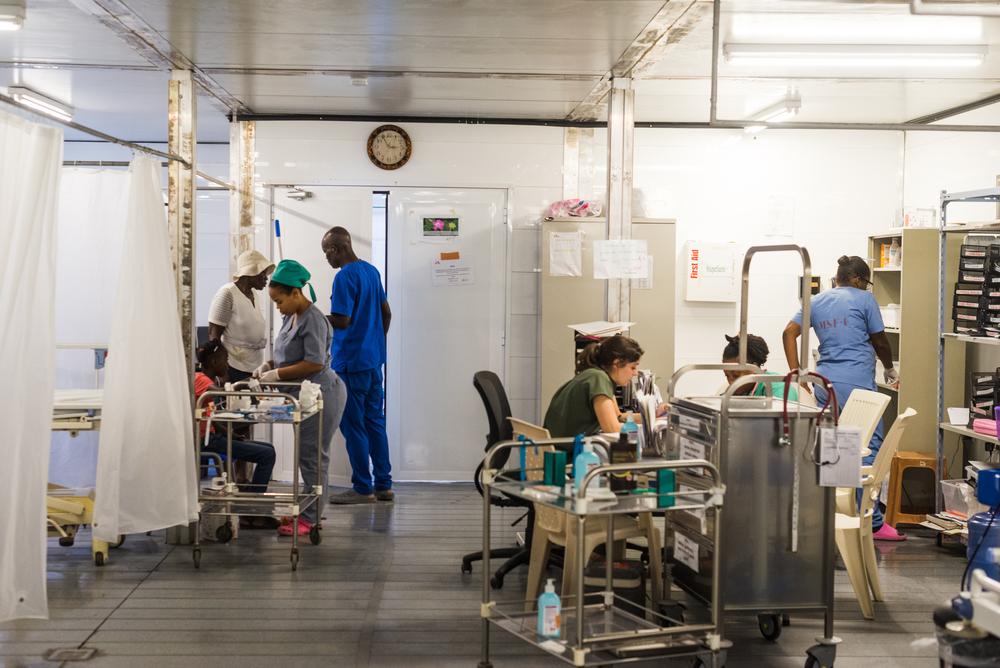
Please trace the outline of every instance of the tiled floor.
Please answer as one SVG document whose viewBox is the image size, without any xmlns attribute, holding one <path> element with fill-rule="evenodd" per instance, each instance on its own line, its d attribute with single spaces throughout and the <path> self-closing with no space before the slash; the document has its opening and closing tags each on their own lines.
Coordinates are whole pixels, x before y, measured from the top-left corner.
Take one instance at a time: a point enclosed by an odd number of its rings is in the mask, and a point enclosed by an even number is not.
<svg viewBox="0 0 1000 668">
<path fill-rule="evenodd" d="M 470 485 L 400 485 L 396 505 L 328 508 L 321 546 L 304 545 L 298 572 L 289 570 L 287 542 L 268 532 L 243 532 L 233 544 L 204 546 L 201 570 L 193 569 L 190 547 L 166 546 L 160 536 L 130 536 L 103 569 L 92 566 L 86 534 L 71 548 L 61 548 L 52 540 L 49 555 L 50 620 L 0 624 L 0 666 L 56 666 L 40 657 L 51 648 L 96 648 L 98 656 L 84 663 L 66 663 L 62 666 L 114 667 L 159 666 L 183 668 L 341 666 L 474 667 L 478 662 L 480 647 L 480 565 L 470 577 L 459 572 L 461 554 L 478 549 L 481 511 L 478 495 Z M 938 666 L 930 611 L 954 593 L 964 565 L 961 552 L 937 548 L 931 538 L 913 536 L 909 542 L 883 547 L 882 576 L 887 602 L 876 605 L 876 621 L 866 622 L 861 617 L 844 572 L 836 574 L 838 668 Z M 727 633 L 734 644 L 727 666 L 803 666 L 804 651 L 821 631 L 820 621 L 797 616 L 775 644 L 761 639 L 754 618 L 732 620 Z M 494 635 L 494 666 L 565 666 L 512 638 Z M 496 544 L 509 544 L 515 511 L 494 513 Z M 515 598 L 523 591 L 524 568 L 509 576 L 500 597 Z"/>
</svg>

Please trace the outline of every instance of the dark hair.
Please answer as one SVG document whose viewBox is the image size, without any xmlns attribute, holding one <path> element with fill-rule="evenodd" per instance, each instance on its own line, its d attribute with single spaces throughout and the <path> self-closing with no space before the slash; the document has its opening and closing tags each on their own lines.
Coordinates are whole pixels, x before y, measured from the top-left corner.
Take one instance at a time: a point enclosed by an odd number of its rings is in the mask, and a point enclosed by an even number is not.
<svg viewBox="0 0 1000 668">
<path fill-rule="evenodd" d="M 862 258 L 858 256 L 845 256 L 838 258 L 838 267 L 836 275 L 837 284 L 841 286 L 850 282 L 850 280 L 856 278 L 869 283 L 871 274 L 868 263 Z"/>
<path fill-rule="evenodd" d="M 301 289 L 294 286 L 291 286 L 271 280 L 268 287 L 276 289 L 279 293 L 284 294 L 291 294 L 294 289 Z"/>
<path fill-rule="evenodd" d="M 644 352 L 638 343 L 634 339 L 618 334 L 587 345 L 582 354 L 582 369 L 599 368 L 607 371 L 611 369 L 616 362 L 625 364 L 638 362 Z"/>
<path fill-rule="evenodd" d="M 199 364 L 203 368 L 207 365 L 211 357 L 219 353 L 220 350 L 225 351 L 225 349 L 222 344 L 221 340 L 217 339 L 207 341 L 204 345 L 198 347 L 196 351 L 196 357 Z"/>
<path fill-rule="evenodd" d="M 747 362 L 759 367 L 763 367 L 767 360 L 769 353 L 769 349 L 765 340 L 761 337 L 751 334 L 747 334 Z M 740 341 L 739 336 L 732 336 L 726 335 L 727 344 L 723 352 L 722 359 L 739 359 L 739 347 Z"/>
</svg>

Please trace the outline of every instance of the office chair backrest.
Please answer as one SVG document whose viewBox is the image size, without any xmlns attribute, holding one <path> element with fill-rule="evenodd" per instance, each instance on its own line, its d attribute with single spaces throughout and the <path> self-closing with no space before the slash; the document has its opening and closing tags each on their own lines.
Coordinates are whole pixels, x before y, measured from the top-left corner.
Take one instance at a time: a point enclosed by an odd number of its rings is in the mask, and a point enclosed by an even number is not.
<svg viewBox="0 0 1000 668">
<path fill-rule="evenodd" d="M 511 416 L 511 410 L 505 390 L 498 376 L 494 372 L 485 370 L 474 373 L 474 385 L 482 400 L 486 411 L 489 427 L 489 432 L 486 437 L 486 447 L 487 451 L 494 443 L 513 439 L 513 430 L 508 420 Z M 509 455 L 509 451 L 498 454 L 498 459 L 492 463 L 495 468 L 500 468 L 506 461 Z"/>
<path fill-rule="evenodd" d="M 839 417 L 839 426 L 856 427 L 861 430 L 861 442 L 862 448 L 867 448 L 872 436 L 890 401 L 890 397 L 882 393 L 865 390 L 855 389 L 850 394 Z"/>
</svg>

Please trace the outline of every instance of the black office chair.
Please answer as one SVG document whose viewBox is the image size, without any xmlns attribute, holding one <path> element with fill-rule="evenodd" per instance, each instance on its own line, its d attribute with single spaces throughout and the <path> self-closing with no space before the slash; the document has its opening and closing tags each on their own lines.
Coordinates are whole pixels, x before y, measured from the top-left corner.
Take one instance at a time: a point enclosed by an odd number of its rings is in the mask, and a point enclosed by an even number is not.
<svg viewBox="0 0 1000 668">
<path fill-rule="evenodd" d="M 508 419 L 512 414 L 507 396 L 499 377 L 491 371 L 480 371 L 474 374 L 474 385 L 484 403 L 489 425 L 489 433 L 486 437 L 486 448 L 487 452 L 495 443 L 513 439 L 512 427 Z M 526 514 L 514 522 L 514 525 L 526 518 L 525 543 L 523 547 L 492 548 L 489 553 L 490 559 L 506 559 L 490 580 L 491 586 L 495 589 L 501 588 L 505 576 L 516 567 L 529 564 L 534 520 L 534 508 L 531 502 L 511 497 L 491 494 L 489 502 L 494 506 L 502 508 L 516 507 L 525 509 Z M 483 560 L 482 550 L 465 555 L 462 560 L 462 573 L 472 573 L 472 562 Z M 509 457 L 510 449 L 499 454 L 492 464 L 495 469 L 502 468 Z M 474 480 L 477 489 L 482 496 L 485 492 L 480 481 L 480 476 L 483 466 L 482 461 L 475 471 Z"/>
</svg>

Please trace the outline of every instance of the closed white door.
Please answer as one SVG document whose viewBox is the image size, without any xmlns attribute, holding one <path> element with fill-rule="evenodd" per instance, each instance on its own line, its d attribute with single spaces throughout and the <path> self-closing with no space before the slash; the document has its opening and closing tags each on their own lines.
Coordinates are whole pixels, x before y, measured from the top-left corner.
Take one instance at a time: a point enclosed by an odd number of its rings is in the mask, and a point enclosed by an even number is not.
<svg viewBox="0 0 1000 668">
<path fill-rule="evenodd" d="M 282 237 L 281 250 L 284 259 L 293 259 L 301 263 L 311 274 L 311 281 L 316 293 L 318 308 L 325 314 L 329 314 L 333 279 L 337 271 L 330 267 L 321 249 L 322 236 L 333 226 L 342 226 L 351 233 L 354 249 L 359 258 L 380 265 L 381 259 L 372 259 L 373 239 L 376 253 L 384 253 L 384 237 L 379 230 L 373 230 L 373 189 L 360 187 L 324 186 L 301 185 L 296 188 L 275 186 L 273 194 L 273 215 L 280 223 Z M 277 480 L 291 480 L 295 468 L 291 428 L 282 424 L 274 428 L 273 441 L 276 449 L 277 459 L 273 477 Z M 335 483 L 342 484 L 350 479 L 350 468 L 343 439 L 338 429 L 331 447 L 330 477 Z M 264 291 L 264 297 L 272 313 L 273 330 L 276 334 L 281 325 L 281 317 Z M 273 240 L 272 259 L 276 264 L 281 258 L 277 241 Z M 304 291 L 309 296 L 307 287 Z"/>
<path fill-rule="evenodd" d="M 506 326 L 507 262 L 506 191 L 502 189 L 474 189 L 391 188 L 388 197 L 389 219 L 388 246 L 388 298 L 393 314 L 388 344 L 387 387 L 387 419 L 394 480 L 469 481 L 483 455 L 487 428 L 484 407 L 473 386 L 473 373 L 491 369 L 504 378 Z M 456 253 L 459 261 L 447 278 L 443 266 L 434 264 L 443 256 L 454 258 Z"/>
</svg>

